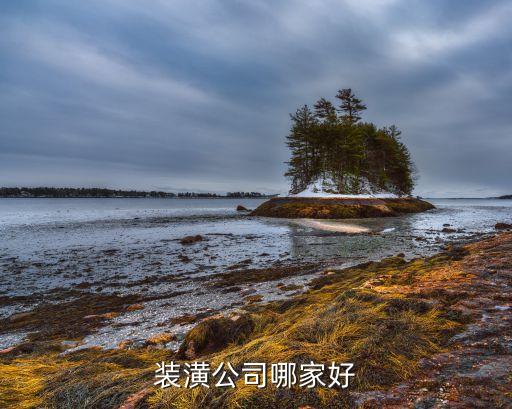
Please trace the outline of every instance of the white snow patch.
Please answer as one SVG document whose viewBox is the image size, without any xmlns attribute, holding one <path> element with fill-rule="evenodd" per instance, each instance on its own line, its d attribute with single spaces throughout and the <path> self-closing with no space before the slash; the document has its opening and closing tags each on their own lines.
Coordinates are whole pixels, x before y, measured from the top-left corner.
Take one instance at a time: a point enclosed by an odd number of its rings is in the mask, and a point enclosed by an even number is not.
<svg viewBox="0 0 512 409">
<path fill-rule="evenodd" d="M 397 228 L 391 227 L 393 228 L 386 228 L 381 231 L 381 233 L 388 233 L 393 231 Z"/>
<path fill-rule="evenodd" d="M 388 192 L 371 193 L 357 194 L 343 194 L 331 193 L 324 190 L 326 189 L 332 191 L 331 187 L 324 182 L 314 182 L 308 186 L 305 190 L 301 192 L 296 194 L 286 195 L 283 197 L 293 197 L 316 198 L 336 198 L 359 199 L 369 199 L 374 198 L 387 199 L 398 198 L 399 196 L 395 194 Z M 366 191 L 371 190 L 365 188 Z"/>
</svg>

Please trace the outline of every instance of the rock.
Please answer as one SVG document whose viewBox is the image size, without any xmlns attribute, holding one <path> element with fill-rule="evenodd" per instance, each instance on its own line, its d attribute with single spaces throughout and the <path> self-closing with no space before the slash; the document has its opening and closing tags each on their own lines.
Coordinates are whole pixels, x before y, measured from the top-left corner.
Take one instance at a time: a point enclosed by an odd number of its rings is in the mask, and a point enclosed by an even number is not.
<svg viewBox="0 0 512 409">
<path fill-rule="evenodd" d="M 249 212 L 250 210 L 245 207 L 241 205 L 238 205 L 236 209 L 238 211 Z"/>
<path fill-rule="evenodd" d="M 14 314 L 9 317 L 9 321 L 13 323 L 17 322 L 21 322 L 26 320 L 33 316 L 35 314 L 31 312 L 21 312 L 23 313 L 18 313 Z"/>
<path fill-rule="evenodd" d="M 204 240 L 202 235 L 196 235 L 194 236 L 189 236 L 183 237 L 180 241 L 181 244 L 183 245 L 187 245 L 202 241 Z"/>
<path fill-rule="evenodd" d="M 412 198 L 388 199 L 366 198 L 368 199 L 350 198 L 278 197 L 269 200 L 263 203 L 250 214 L 254 216 L 289 218 L 337 219 L 365 218 L 399 216 L 398 215 L 423 212 L 435 208 L 432 204 L 421 200 Z"/>
<path fill-rule="evenodd" d="M 443 226 L 444 227 L 449 227 L 452 225 L 448 223 L 444 223 Z"/>
<path fill-rule="evenodd" d="M 245 301 L 250 303 L 254 303 L 262 301 L 263 297 L 262 295 L 256 294 L 255 295 L 251 295 L 244 298 Z"/>
<path fill-rule="evenodd" d="M 126 310 L 126 311 L 130 312 L 131 311 L 135 311 L 144 309 L 144 306 L 142 304 L 138 303 L 137 304 L 133 304 L 127 307 Z"/>
<path fill-rule="evenodd" d="M 230 319 L 225 317 L 211 318 L 200 323 L 190 331 L 188 332 L 177 353 L 177 357 L 181 359 L 194 359 L 199 356 L 218 351 L 233 343 L 240 343 L 246 340 L 253 330 L 255 325 L 250 315 L 246 314 L 240 316 L 236 319 Z"/>
<path fill-rule="evenodd" d="M 442 230 L 443 233 L 453 233 L 457 232 L 457 230 L 452 228 L 444 227 Z"/>
<path fill-rule="evenodd" d="M 179 317 L 175 317 L 170 320 L 171 324 L 176 325 L 185 325 L 189 324 L 194 323 L 200 319 L 195 315 L 191 314 L 187 314 Z"/>
<path fill-rule="evenodd" d="M 178 256 L 179 260 L 184 263 L 190 263 L 191 261 L 190 257 L 186 256 L 188 255 L 181 254 L 179 255 Z"/>
<path fill-rule="evenodd" d="M 0 350 L 0 355 L 7 354 L 15 350 L 15 347 L 13 346 L 11 347 L 10 347 Z"/>
<path fill-rule="evenodd" d="M 499 222 L 501 223 L 496 223 L 495 228 L 497 230 L 507 230 L 512 229 L 512 224 L 506 223 Z"/>
</svg>

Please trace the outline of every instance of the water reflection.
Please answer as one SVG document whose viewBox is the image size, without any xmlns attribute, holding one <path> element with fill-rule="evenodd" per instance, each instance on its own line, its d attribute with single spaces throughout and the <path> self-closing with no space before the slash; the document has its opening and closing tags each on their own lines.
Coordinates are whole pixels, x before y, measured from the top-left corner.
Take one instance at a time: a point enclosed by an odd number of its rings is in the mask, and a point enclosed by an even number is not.
<svg viewBox="0 0 512 409">
<path fill-rule="evenodd" d="M 353 264 L 363 259 L 377 259 L 402 252 L 408 257 L 431 254 L 441 248 L 446 241 L 463 242 L 474 237 L 476 234 L 493 232 L 495 223 L 499 221 L 511 222 L 512 218 L 512 201 L 454 200 L 433 201 L 437 208 L 427 212 L 399 217 L 329 221 L 289 221 L 288 226 L 291 245 L 290 252 L 292 258 L 301 259 L 325 258 L 345 264 Z M 352 234 L 350 230 L 367 231 L 367 233 Z M 443 232 L 443 228 L 448 226 L 455 232 Z"/>
</svg>

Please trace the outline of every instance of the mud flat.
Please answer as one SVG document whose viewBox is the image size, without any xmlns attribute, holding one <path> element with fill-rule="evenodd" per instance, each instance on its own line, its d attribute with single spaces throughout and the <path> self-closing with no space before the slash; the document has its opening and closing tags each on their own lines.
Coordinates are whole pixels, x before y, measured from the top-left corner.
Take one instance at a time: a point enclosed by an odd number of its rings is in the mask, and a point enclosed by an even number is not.
<svg viewBox="0 0 512 409">
<path fill-rule="evenodd" d="M 274 217 L 281 218 L 299 218 L 332 219 L 370 218 L 379 217 L 390 217 L 413 213 L 418 213 L 433 209 L 436 207 L 428 202 L 415 198 L 402 198 L 390 199 L 370 198 L 366 199 L 358 198 L 316 198 L 294 197 L 284 197 L 282 198 L 273 198 L 263 203 L 250 214 L 253 216 Z"/>
<path fill-rule="evenodd" d="M 177 352 L 156 346 L 173 338 L 167 333 L 154 337 L 143 346 L 105 350 L 96 348 L 66 352 L 71 341 L 78 342 L 83 335 L 82 328 L 67 327 L 66 331 L 46 331 L 44 337 L 33 337 L 27 343 L 0 352 L 0 406 L 8 408 L 39 407 L 148 408 L 257 408 L 446 407 L 511 407 L 512 333 L 510 310 L 512 306 L 512 233 L 506 232 L 463 246 L 447 246 L 445 251 L 431 257 L 420 257 L 407 261 L 400 255 L 343 269 L 327 269 L 311 280 L 306 291 L 286 299 L 262 304 L 250 303 L 227 314 L 200 318 L 186 336 Z M 153 386 L 155 363 L 162 360 L 183 362 L 190 360 L 209 361 L 214 368 L 221 362 L 231 362 L 239 373 L 243 362 L 353 362 L 356 376 L 347 390 L 290 388 L 284 393 L 270 384 L 262 389 L 244 385 L 241 378 L 233 391 L 214 387 L 197 389 L 175 388 L 160 390 Z M 109 313 L 119 313 L 135 300 L 118 298 L 111 300 L 97 300 L 81 319 L 94 320 L 110 319 Z M 49 314 L 35 310 L 32 314 L 9 317 L 9 325 L 28 326 L 30 331 L 37 332 L 39 318 Z M 233 283 L 217 281 L 223 277 L 217 276 L 213 282 L 225 286 Z"/>
</svg>

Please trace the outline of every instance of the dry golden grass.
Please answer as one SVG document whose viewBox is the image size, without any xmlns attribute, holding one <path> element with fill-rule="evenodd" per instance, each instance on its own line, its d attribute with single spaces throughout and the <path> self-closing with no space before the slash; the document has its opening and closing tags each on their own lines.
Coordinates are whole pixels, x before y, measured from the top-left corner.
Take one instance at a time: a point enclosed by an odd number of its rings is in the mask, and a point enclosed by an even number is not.
<svg viewBox="0 0 512 409">
<path fill-rule="evenodd" d="M 71 409 L 88 408 L 115 408 L 131 394 L 140 390 L 152 380 L 155 363 L 168 358 L 167 352 L 161 350 L 145 349 L 134 351 L 117 350 L 107 351 L 93 349 L 62 356 L 55 352 L 36 352 L 11 359 L 3 358 L 0 362 L 0 408 L 26 409 L 33 408 Z"/>
<path fill-rule="evenodd" d="M 350 390 L 367 390 L 384 389 L 413 375 L 420 359 L 440 351 L 446 339 L 463 325 L 447 318 L 443 307 L 435 307 L 424 301 L 390 289 L 397 283 L 402 282 L 398 289 L 410 288 L 417 278 L 448 279 L 445 263 L 454 263 L 461 255 L 455 252 L 428 260 L 418 260 L 406 264 L 399 258 L 392 258 L 380 263 L 370 263 L 357 268 L 345 270 L 318 280 L 313 290 L 292 300 L 254 308 L 251 315 L 256 325 L 250 340 L 242 345 L 233 345 L 218 353 L 203 358 L 215 365 L 223 361 L 229 361 L 239 368 L 245 362 L 294 362 L 298 364 L 310 362 L 355 362 L 356 378 Z M 264 408 L 268 407 L 295 408 L 304 405 L 320 407 L 348 407 L 349 398 L 346 392 L 324 389 L 307 390 L 295 388 L 288 391 L 277 390 L 271 385 L 264 389 L 248 386 L 239 381 L 236 389 L 172 389 L 158 392 L 149 398 L 148 403 L 151 408 Z M 366 283 L 376 276 L 380 277 L 374 288 L 367 288 Z M 382 287 L 388 291 L 376 291 Z"/>
<path fill-rule="evenodd" d="M 21 358 L 11 360 L 7 362 L 0 362 L 0 408 L 18 408 L 22 409 L 39 407 L 42 402 L 42 395 L 45 385 L 45 380 L 55 375 L 64 369 L 73 367 L 73 363 L 58 360 L 54 354 L 36 356 L 31 359 Z"/>
</svg>

